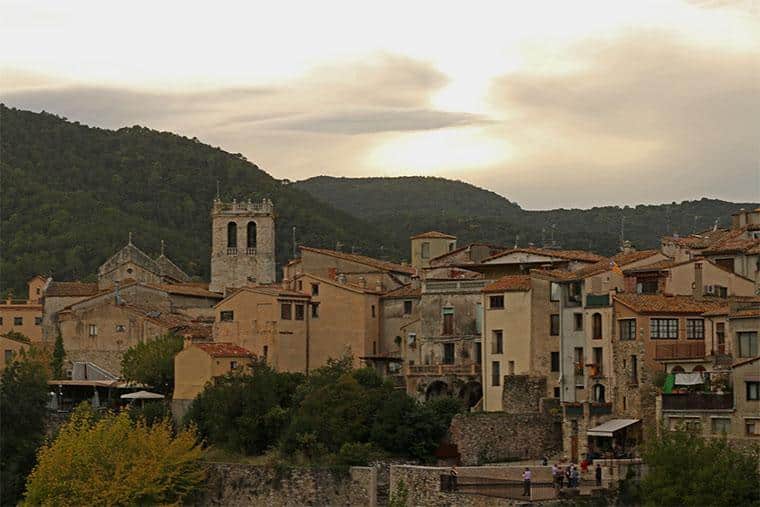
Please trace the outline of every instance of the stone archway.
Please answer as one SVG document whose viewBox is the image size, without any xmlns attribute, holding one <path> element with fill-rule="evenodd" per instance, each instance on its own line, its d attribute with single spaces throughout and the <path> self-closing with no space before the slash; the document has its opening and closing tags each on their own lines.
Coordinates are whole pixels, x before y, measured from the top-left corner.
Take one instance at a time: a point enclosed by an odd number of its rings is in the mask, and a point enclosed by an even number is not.
<svg viewBox="0 0 760 507">
<path fill-rule="evenodd" d="M 471 381 L 462 386 L 459 391 L 459 397 L 463 402 L 467 408 L 471 408 L 477 404 L 482 399 L 483 393 L 481 382 Z"/>
<path fill-rule="evenodd" d="M 444 396 L 450 396 L 450 389 L 448 384 L 440 380 L 436 380 L 427 386 L 425 393 L 426 401 L 437 397 Z"/>
</svg>

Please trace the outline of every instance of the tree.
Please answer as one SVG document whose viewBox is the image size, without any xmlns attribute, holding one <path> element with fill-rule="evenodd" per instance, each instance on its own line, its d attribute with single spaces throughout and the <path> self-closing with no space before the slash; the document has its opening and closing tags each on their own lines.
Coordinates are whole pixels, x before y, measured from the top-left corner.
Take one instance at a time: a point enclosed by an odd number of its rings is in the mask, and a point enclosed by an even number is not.
<svg viewBox="0 0 760 507">
<path fill-rule="evenodd" d="M 750 452 L 742 452 L 733 448 L 725 438 L 706 439 L 697 434 L 682 429 L 675 431 L 662 429 L 659 436 L 649 437 L 643 458 L 648 468 L 648 472 L 642 481 L 640 489 L 645 505 L 672 506 L 715 506 L 760 505 L 760 477 L 757 466 L 759 457 L 757 448 Z"/>
<path fill-rule="evenodd" d="M 146 505 L 180 503 L 200 488 L 205 478 L 205 471 L 199 461 L 201 450 L 194 429 L 188 428 L 173 434 L 171 424 L 167 421 L 149 426 L 142 421 L 132 422 L 126 411 L 117 415 L 110 413 L 98 419 L 94 418 L 90 405 L 85 403 L 78 408 L 53 442 L 41 448 L 38 457 L 38 463 L 27 480 L 26 504 L 35 505 Z"/>
<path fill-rule="evenodd" d="M 48 374 L 44 358 L 39 351 L 31 349 L 20 353 L 20 357 L 5 368 L 0 379 L 0 465 L 2 480 L 2 492 L 0 496 L 2 505 L 15 505 L 23 491 L 25 478 L 34 465 L 36 450 L 43 441 L 45 429 L 46 404 L 48 399 Z"/>
<path fill-rule="evenodd" d="M 65 356 L 65 352 L 62 337 L 59 332 L 56 337 L 51 361 L 52 379 L 63 379 L 63 367 Z"/>
<path fill-rule="evenodd" d="M 124 354 L 122 361 L 122 369 L 125 379 L 147 385 L 169 396 L 173 390 L 174 378 L 174 356 L 183 349 L 183 338 L 172 334 L 168 334 L 150 341 L 138 344 L 128 349 Z"/>
</svg>

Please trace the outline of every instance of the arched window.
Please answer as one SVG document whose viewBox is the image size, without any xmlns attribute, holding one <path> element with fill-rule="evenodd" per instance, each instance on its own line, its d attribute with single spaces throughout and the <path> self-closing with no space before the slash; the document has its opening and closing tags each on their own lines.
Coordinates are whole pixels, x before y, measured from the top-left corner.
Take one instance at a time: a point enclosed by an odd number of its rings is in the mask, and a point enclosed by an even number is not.
<svg viewBox="0 0 760 507">
<path fill-rule="evenodd" d="M 235 222 L 229 222 L 227 228 L 227 248 L 237 248 L 237 226 Z"/>
<path fill-rule="evenodd" d="M 594 401 L 600 403 L 605 403 L 605 386 L 604 386 L 600 384 L 595 384 L 593 388 Z"/>
<path fill-rule="evenodd" d="M 679 365 L 675 365 L 677 366 L 672 367 L 671 372 L 672 373 L 684 373 L 684 368 Z"/>
<path fill-rule="evenodd" d="M 602 318 L 601 314 L 597 312 L 593 314 L 592 319 L 593 335 L 593 339 L 602 339 Z"/>
<path fill-rule="evenodd" d="M 247 249 L 256 249 L 256 235 L 257 229 L 255 221 L 250 221 L 247 226 Z"/>
<path fill-rule="evenodd" d="M 693 369 L 692 371 L 695 372 L 705 372 L 705 370 L 704 366 L 700 365 L 696 365 Z"/>
</svg>

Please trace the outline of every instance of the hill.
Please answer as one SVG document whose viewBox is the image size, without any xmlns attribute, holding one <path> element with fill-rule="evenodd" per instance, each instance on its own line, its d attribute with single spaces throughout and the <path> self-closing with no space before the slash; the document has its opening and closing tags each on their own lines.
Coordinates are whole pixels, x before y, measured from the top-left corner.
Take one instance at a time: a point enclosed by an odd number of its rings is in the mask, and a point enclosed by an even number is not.
<svg viewBox="0 0 760 507">
<path fill-rule="evenodd" d="M 116 131 L 88 127 L 47 113 L 32 113 L 0 105 L 0 195 L 2 210 L 0 229 L 0 290 L 13 288 L 19 296 L 25 295 L 25 281 L 35 273 L 53 274 L 57 279 L 92 278 L 98 266 L 126 242 L 129 230 L 134 233 L 135 243 L 149 253 L 157 253 L 162 239 L 166 241 L 168 255 L 190 274 L 209 279 L 210 209 L 219 182 L 223 199 L 259 199 L 267 195 L 275 202 L 277 217 L 277 260 L 280 264 L 288 258 L 292 249 L 292 227 L 296 225 L 298 243 L 333 248 L 337 240 L 371 255 L 399 256 L 400 252 L 387 247 L 380 250 L 382 236 L 363 221 L 323 203 L 309 194 L 275 179 L 239 154 L 234 155 L 185 137 L 140 127 L 123 128 Z"/>
<path fill-rule="evenodd" d="M 503 245 L 552 244 L 566 248 L 582 248 L 608 255 L 614 254 L 619 248 L 622 228 L 623 236 L 639 248 L 657 248 L 661 236 L 674 233 L 687 234 L 713 227 L 717 220 L 718 225 L 726 227 L 730 224 L 730 214 L 739 209 L 757 207 L 757 203 L 737 203 L 705 198 L 699 200 L 659 205 L 641 205 L 634 207 L 596 207 L 588 210 L 560 209 L 545 211 L 527 211 L 496 193 L 463 182 L 431 177 L 367 178 L 340 178 L 320 176 L 293 183 L 293 185 L 336 207 L 377 225 L 387 238 L 395 237 L 398 242 L 416 232 L 433 229 L 457 235 L 461 243 L 481 240 Z"/>
</svg>

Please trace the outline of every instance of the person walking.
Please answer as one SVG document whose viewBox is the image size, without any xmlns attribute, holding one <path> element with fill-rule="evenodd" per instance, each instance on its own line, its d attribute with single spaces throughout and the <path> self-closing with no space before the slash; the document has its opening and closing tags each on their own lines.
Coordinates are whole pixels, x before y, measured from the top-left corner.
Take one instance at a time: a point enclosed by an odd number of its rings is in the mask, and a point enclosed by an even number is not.
<svg viewBox="0 0 760 507">
<path fill-rule="evenodd" d="M 567 485 L 568 488 L 572 488 L 572 465 L 568 464 L 565 468 L 565 477 Z"/>
<path fill-rule="evenodd" d="M 602 470 L 601 465 L 597 462 L 595 469 L 595 474 L 596 486 L 601 488 L 602 484 Z"/>
<path fill-rule="evenodd" d="M 579 488 L 580 478 L 579 468 L 575 465 L 573 465 L 571 473 L 573 485 L 574 488 Z"/>
<path fill-rule="evenodd" d="M 553 485 L 556 491 L 560 489 L 559 472 L 559 468 L 557 464 L 555 463 L 556 464 L 552 464 L 551 470 L 553 482 Z"/>
<path fill-rule="evenodd" d="M 565 474 L 564 469 L 560 466 L 558 466 L 557 476 L 557 480 L 560 491 L 564 486 L 564 480 Z"/>
<path fill-rule="evenodd" d="M 524 489 L 522 496 L 526 496 L 530 497 L 531 479 L 532 475 L 530 470 L 527 466 L 522 474 Z"/>
</svg>

